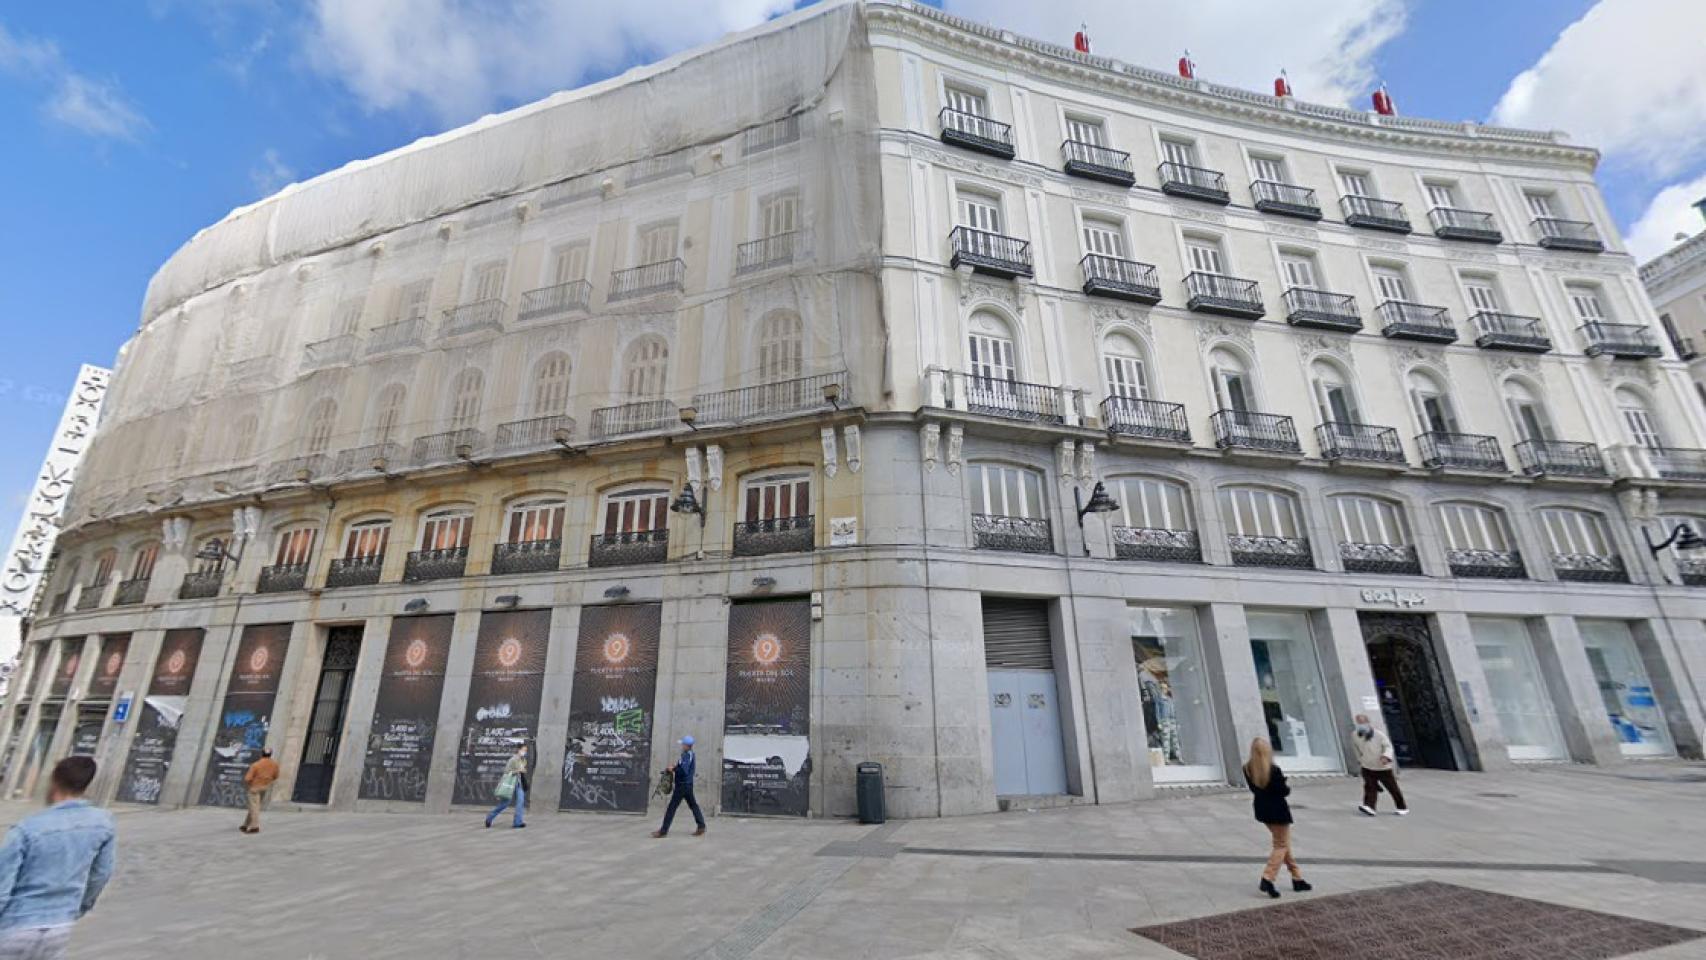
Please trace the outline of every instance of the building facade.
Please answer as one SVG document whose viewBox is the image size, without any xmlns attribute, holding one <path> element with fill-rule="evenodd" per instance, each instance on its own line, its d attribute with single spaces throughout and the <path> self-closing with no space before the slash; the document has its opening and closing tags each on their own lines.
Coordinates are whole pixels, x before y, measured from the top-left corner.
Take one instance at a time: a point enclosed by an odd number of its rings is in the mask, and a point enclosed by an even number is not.
<svg viewBox="0 0 1706 960">
<path fill-rule="evenodd" d="M 1706 342 L 1706 227 L 1650 262 L 1640 267 L 1640 277 L 1659 317 L 1661 326 L 1679 357 L 1688 363 L 1694 390 L 1702 406 L 1706 406 L 1706 355 L 1701 351 Z M 1706 220 L 1706 197 L 1693 205 Z"/>
<path fill-rule="evenodd" d="M 1706 422 L 1593 183 L 1596 154 L 1549 134 L 1375 115 L 1238 91 L 1074 52 L 900 2 L 870 0 L 800 13 L 709 48 L 292 187 L 201 232 L 155 276 L 62 537 L 55 586 L 68 603 L 39 623 L 5 711 L 7 789 L 39 793 L 43 765 L 73 750 L 103 758 L 102 797 L 163 805 L 235 803 L 240 766 L 264 743 L 276 747 L 292 803 L 434 812 L 484 802 L 512 742 L 535 745 L 536 807 L 639 812 L 677 737 L 699 738 L 704 791 L 724 812 L 849 815 L 859 761 L 883 763 L 891 814 L 932 817 L 1043 803 L 1128 802 L 1177 785 L 1231 783 L 1250 739 L 1269 736 L 1288 772 L 1345 772 L 1353 713 L 1380 715 L 1408 764 L 1464 770 L 1531 762 L 1700 755 L 1706 675 L 1706 566 L 1658 539 L 1706 514 Z"/>
</svg>

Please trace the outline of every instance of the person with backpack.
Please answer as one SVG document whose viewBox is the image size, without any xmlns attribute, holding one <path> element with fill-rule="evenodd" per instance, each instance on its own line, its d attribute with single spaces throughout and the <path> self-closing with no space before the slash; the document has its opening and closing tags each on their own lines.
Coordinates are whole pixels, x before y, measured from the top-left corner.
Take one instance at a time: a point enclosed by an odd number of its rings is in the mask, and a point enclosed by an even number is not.
<svg viewBox="0 0 1706 960">
<path fill-rule="evenodd" d="M 696 772 L 696 759 L 693 751 L 694 739 L 690 734 L 681 739 L 682 752 L 677 762 L 667 770 L 673 774 L 674 788 L 660 829 L 651 834 L 655 838 L 666 837 L 678 807 L 682 802 L 686 802 L 696 821 L 694 836 L 703 836 L 706 832 L 706 822 L 694 795 L 694 784 Z"/>
<path fill-rule="evenodd" d="M 524 813 L 529 785 L 527 772 L 529 751 L 528 745 L 524 742 L 518 745 L 515 752 L 506 764 L 503 774 L 495 791 L 498 802 L 485 818 L 485 827 L 490 828 L 495 818 L 508 807 L 514 806 L 513 829 L 525 828 Z"/>
<path fill-rule="evenodd" d="M 1304 878 L 1292 854 L 1291 843 L 1292 814 L 1288 804 L 1289 788 L 1282 770 L 1274 763 L 1272 747 L 1268 739 L 1258 737 L 1251 742 L 1249 758 L 1242 769 L 1252 794 L 1255 819 L 1266 826 L 1270 833 L 1272 846 L 1258 889 L 1276 900 L 1281 895 L 1274 882 L 1282 865 L 1290 872 L 1293 891 L 1306 892 L 1313 888 Z"/>
</svg>

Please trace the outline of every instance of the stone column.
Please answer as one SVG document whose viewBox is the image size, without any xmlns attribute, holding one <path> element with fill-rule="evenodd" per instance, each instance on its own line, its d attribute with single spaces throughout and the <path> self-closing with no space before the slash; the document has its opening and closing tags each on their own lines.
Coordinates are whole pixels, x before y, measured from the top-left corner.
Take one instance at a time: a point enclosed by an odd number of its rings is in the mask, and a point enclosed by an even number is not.
<svg viewBox="0 0 1706 960">
<path fill-rule="evenodd" d="M 1094 782 L 1084 792 L 1100 803 L 1125 802 L 1154 795 L 1154 780 L 1149 760 L 1135 657 L 1132 651 L 1131 611 L 1117 593 L 1116 575 L 1078 573 L 1074 577 L 1073 594 L 1062 601 L 1073 611 L 1077 647 L 1071 677 L 1081 699 Z"/>
<path fill-rule="evenodd" d="M 48 788 L 47 772 L 61 759 L 69 755 L 79 721 L 79 711 L 89 683 L 98 664 L 101 635 L 92 633 L 84 636 L 78 666 L 62 708 L 62 716 L 42 762 L 42 775 L 38 776 L 34 792 L 36 798 L 45 800 Z"/>
<path fill-rule="evenodd" d="M 1663 620 L 1638 620 L 1631 623 L 1632 633 L 1678 754 L 1685 757 L 1700 758 L 1706 725 L 1701 713 L 1706 707 L 1700 700 L 1686 664 L 1681 658 L 1676 631 L 1682 624 Z M 1698 643 L 1705 632 L 1699 620 L 1685 621 L 1690 627 L 1691 639 Z"/>
<path fill-rule="evenodd" d="M 1483 771 L 1507 770 L 1511 764 L 1504 735 L 1498 719 L 1467 615 L 1460 613 L 1439 613 L 1432 617 L 1440 670 L 1450 698 L 1458 729 L 1467 734 L 1464 745 L 1470 756 L 1471 768 Z"/>
<path fill-rule="evenodd" d="M 425 812 L 444 813 L 450 811 L 465 713 L 467 708 L 475 649 L 481 614 L 479 610 L 458 610 L 455 615 L 431 763 L 424 806 Z"/>
<path fill-rule="evenodd" d="M 1367 714 L 1375 726 L 1385 726 L 1357 611 L 1351 608 L 1336 607 L 1311 612 L 1311 631 L 1315 641 L 1333 721 L 1335 738 L 1341 749 L 1345 770 L 1355 774 L 1359 769 L 1353 739 L 1343 734 L 1351 728 L 1357 713 Z"/>
<path fill-rule="evenodd" d="M 553 812 L 558 810 L 562 787 L 577 640 L 581 606 L 554 607 L 552 615 L 536 741 L 538 754 L 531 782 L 534 791 L 527 796 L 531 812 Z"/>
<path fill-rule="evenodd" d="M 1213 603 L 1199 608 L 1199 627 L 1205 655 L 1205 664 L 1214 699 L 1222 708 L 1218 719 L 1222 752 L 1228 783 L 1243 783 L 1242 766 L 1253 738 L 1269 736 L 1263 712 L 1260 689 L 1250 645 L 1249 627 L 1242 605 L 1234 603 Z"/>
<path fill-rule="evenodd" d="M 165 632 L 159 630 L 137 630 L 132 632 L 125 663 L 120 674 L 114 696 L 115 703 L 128 695 L 131 699 L 128 718 L 121 724 L 109 720 L 97 756 L 98 774 L 88 794 L 98 806 L 110 804 L 117 791 L 146 695 L 154 663 Z"/>
<path fill-rule="evenodd" d="M 1611 725 L 1574 619 L 1563 615 L 1549 615 L 1529 621 L 1540 671 L 1554 705 L 1570 756 L 1574 760 L 1605 765 L 1620 763 L 1622 758 L 1617 739 Z"/>
<path fill-rule="evenodd" d="M 168 772 L 160 793 L 159 807 L 170 808 L 195 805 L 199 800 L 199 792 L 208 765 L 212 739 L 217 731 L 218 715 L 240 636 L 240 628 L 228 619 L 230 613 L 215 608 L 210 623 L 204 629 L 201 649 L 185 706 Z"/>
</svg>

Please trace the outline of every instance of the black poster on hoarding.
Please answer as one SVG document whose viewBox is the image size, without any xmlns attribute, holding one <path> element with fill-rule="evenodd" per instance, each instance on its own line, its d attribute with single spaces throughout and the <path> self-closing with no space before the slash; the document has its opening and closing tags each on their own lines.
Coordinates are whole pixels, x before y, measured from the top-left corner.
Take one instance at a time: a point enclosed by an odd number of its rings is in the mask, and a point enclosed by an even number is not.
<svg viewBox="0 0 1706 960">
<path fill-rule="evenodd" d="M 104 708 L 83 706 L 79 709 L 70 755 L 92 757 L 96 755 L 101 735 L 104 731 L 106 712 Z"/>
<path fill-rule="evenodd" d="M 453 613 L 396 619 L 392 623 L 372 722 L 359 794 L 361 799 L 421 802 L 425 799 L 454 622 Z"/>
<path fill-rule="evenodd" d="M 662 605 L 654 604 L 593 606 L 583 607 L 577 644 L 560 810 L 645 812 L 652 785 L 650 750 Z"/>
<path fill-rule="evenodd" d="M 122 802 L 157 804 L 173 756 L 181 720 L 202 647 L 203 629 L 172 629 L 165 633 L 146 695 L 136 714 L 136 729 L 116 799 Z"/>
<path fill-rule="evenodd" d="M 731 605 L 726 686 L 722 790 L 722 809 L 730 812 L 806 816 L 809 810 L 810 604 L 805 600 L 737 602 Z"/>
<path fill-rule="evenodd" d="M 245 626 L 234 660 L 199 803 L 206 805 L 239 808 L 245 806 L 247 791 L 242 778 L 265 745 L 291 632 L 290 623 Z"/>
<path fill-rule="evenodd" d="M 63 699 L 67 697 L 79 666 L 84 642 L 83 637 L 73 637 L 61 641 L 62 656 L 50 684 L 48 696 L 51 699 Z"/>
<path fill-rule="evenodd" d="M 463 730 L 459 746 L 453 802 L 459 804 L 493 804 L 493 791 L 517 745 L 532 742 L 536 736 L 549 638 L 550 610 L 483 613 L 478 635 Z"/>
<path fill-rule="evenodd" d="M 109 700 L 114 696 L 132 635 L 125 633 L 103 635 L 98 662 L 88 688 L 85 700 Z"/>
</svg>

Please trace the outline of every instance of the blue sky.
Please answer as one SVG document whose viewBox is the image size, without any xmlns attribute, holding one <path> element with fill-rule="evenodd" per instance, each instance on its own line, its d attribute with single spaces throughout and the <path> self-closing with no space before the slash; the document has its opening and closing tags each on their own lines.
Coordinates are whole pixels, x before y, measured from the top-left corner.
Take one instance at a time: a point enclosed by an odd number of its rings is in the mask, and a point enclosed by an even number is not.
<svg viewBox="0 0 1706 960">
<path fill-rule="evenodd" d="M 0 232 L 0 320 L 9 337 L 0 368 L 0 529 L 7 538 L 79 363 L 107 364 L 136 324 L 146 282 L 158 265 L 199 228 L 282 185 L 565 87 L 606 76 L 782 12 L 791 0 L 631 0 L 621 5 L 520 0 L 149 0 L 102 6 L 99 17 L 75 4 L 15 4 L 0 8 L 0 171 L 8 223 Z M 1607 196 L 1621 225 L 1668 239 L 1679 200 L 1706 185 L 1706 80 L 1690 45 L 1665 38 L 1706 36 L 1706 3 L 1690 0 L 1298 0 L 1285 4 L 1223 0 L 1148 4 L 1145 17 L 1132 17 L 1128 0 L 945 0 L 960 14 L 1062 42 L 1085 20 L 1099 52 L 1163 68 L 1189 46 L 1204 77 L 1265 89 L 1280 66 L 1288 68 L 1299 97 L 1365 106 L 1374 81 L 1385 80 L 1403 113 L 1442 118 L 1512 121 L 1602 135 L 1610 144 L 1602 171 Z M 1673 148 L 1662 155 L 1641 147 L 1642 140 L 1669 136 Z M 1640 74 L 1614 52 L 1640 45 Z M 1632 121 L 1630 100 L 1666 106 Z M 1666 210 L 1647 208 L 1669 186 Z"/>
</svg>

